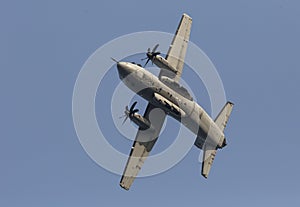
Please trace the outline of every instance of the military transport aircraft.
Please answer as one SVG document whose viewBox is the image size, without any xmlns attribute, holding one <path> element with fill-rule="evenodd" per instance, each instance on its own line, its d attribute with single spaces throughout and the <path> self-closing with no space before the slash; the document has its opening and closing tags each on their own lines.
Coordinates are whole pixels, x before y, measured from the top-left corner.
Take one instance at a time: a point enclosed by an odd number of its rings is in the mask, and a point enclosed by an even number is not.
<svg viewBox="0 0 300 207">
<path fill-rule="evenodd" d="M 215 157 L 217 150 L 226 146 L 226 140 L 223 132 L 225 128 L 233 106 L 232 102 L 227 102 L 215 120 L 210 117 L 199 104 L 197 104 L 187 90 L 179 82 L 182 72 L 184 64 L 184 60 L 188 44 L 192 20 L 187 14 L 183 14 L 175 35 L 167 53 L 166 58 L 164 58 L 156 51 L 159 45 L 155 45 L 152 50 L 148 49 L 146 63 L 144 67 L 138 64 L 127 62 L 119 62 L 113 59 L 117 64 L 119 77 L 124 83 L 128 87 L 137 94 L 148 101 L 147 107 L 143 116 L 138 113 L 139 109 L 135 109 L 137 102 L 134 102 L 130 108 L 126 106 L 124 123 L 128 118 L 136 124 L 139 128 L 134 142 L 122 177 L 120 182 L 120 186 L 128 191 L 142 166 L 157 140 L 167 114 L 168 115 L 179 121 L 196 135 L 195 146 L 203 150 L 203 158 L 201 174 L 207 179 L 213 161 Z M 160 72 L 158 77 L 148 71 L 144 68 L 149 61 L 150 61 L 160 68 Z"/>
</svg>

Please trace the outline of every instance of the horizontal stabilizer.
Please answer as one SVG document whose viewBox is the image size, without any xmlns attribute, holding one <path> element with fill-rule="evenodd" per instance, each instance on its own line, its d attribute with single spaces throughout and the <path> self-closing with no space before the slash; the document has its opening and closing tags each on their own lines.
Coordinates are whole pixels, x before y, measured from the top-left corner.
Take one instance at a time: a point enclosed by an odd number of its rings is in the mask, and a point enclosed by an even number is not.
<svg viewBox="0 0 300 207">
<path fill-rule="evenodd" d="M 232 110 L 234 104 L 230 102 L 227 102 L 216 118 L 215 121 L 216 124 L 221 130 L 223 132 L 225 128 Z"/>
<path fill-rule="evenodd" d="M 209 173 L 215 157 L 217 151 L 216 147 L 214 147 L 208 144 L 205 144 L 203 148 L 203 154 L 202 167 L 201 174 L 206 178 L 207 178 Z"/>
<path fill-rule="evenodd" d="M 207 178 L 214 160 L 217 152 L 217 147 L 215 146 L 213 146 L 208 143 L 205 143 L 203 149 L 203 154 L 202 167 L 201 174 L 206 178 Z M 215 121 L 216 124 L 220 129 L 223 132 L 226 126 L 233 107 L 233 103 L 229 102 L 227 102 L 216 118 Z"/>
</svg>

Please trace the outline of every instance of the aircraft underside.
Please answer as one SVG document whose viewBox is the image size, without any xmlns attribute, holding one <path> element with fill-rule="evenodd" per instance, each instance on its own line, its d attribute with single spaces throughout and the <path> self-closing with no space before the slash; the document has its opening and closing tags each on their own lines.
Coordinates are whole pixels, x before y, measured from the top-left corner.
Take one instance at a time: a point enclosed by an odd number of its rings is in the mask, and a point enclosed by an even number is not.
<svg viewBox="0 0 300 207">
<path fill-rule="evenodd" d="M 195 134 L 195 146 L 203 150 L 203 159 L 201 173 L 205 178 L 207 178 L 217 151 L 217 150 L 226 146 L 226 140 L 223 132 L 225 128 L 233 106 L 231 102 L 226 103 L 224 107 L 214 121 L 199 104 L 194 101 L 188 90 L 179 84 L 184 64 L 184 60 L 188 44 L 192 20 L 187 14 L 183 14 L 168 52 L 164 59 L 157 50 L 158 44 L 154 46 L 152 50 L 148 48 L 145 59 L 146 63 L 144 67 L 138 64 L 126 62 L 119 62 L 114 60 L 117 64 L 119 76 L 125 85 L 148 102 L 144 115 L 138 114 L 139 110 L 135 108 L 137 101 L 130 108 L 126 105 L 125 112 L 125 122 L 128 118 L 139 126 L 123 175 L 120 182 L 121 187 L 128 190 L 133 182 L 138 173 L 157 140 L 167 115 L 171 116 L 182 124 Z M 160 68 L 160 72 L 158 78 L 144 68 L 150 61 Z"/>
</svg>

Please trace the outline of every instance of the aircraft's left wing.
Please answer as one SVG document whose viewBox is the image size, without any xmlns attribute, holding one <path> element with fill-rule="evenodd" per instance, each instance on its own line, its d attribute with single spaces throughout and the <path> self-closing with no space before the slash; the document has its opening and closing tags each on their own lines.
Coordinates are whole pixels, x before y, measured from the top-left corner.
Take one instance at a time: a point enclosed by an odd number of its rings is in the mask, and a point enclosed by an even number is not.
<svg viewBox="0 0 300 207">
<path fill-rule="evenodd" d="M 153 147 L 158 137 L 165 119 L 166 115 L 164 111 L 156 107 L 149 103 L 148 104 L 144 116 L 146 118 L 151 122 L 152 129 L 147 130 L 143 130 L 139 129 L 134 142 L 122 177 L 120 182 L 120 186 L 128 191 L 130 187 L 142 166 L 145 160 L 149 154 Z"/>
</svg>

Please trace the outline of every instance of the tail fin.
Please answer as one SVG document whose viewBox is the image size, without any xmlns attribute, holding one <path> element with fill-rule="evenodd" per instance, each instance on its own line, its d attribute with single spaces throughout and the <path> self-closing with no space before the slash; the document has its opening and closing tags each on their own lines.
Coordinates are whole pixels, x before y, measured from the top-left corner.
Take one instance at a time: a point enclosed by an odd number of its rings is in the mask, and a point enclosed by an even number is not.
<svg viewBox="0 0 300 207">
<path fill-rule="evenodd" d="M 224 131 L 225 128 L 230 115 L 234 104 L 230 102 L 227 102 L 216 118 L 215 121 L 216 125 L 222 130 L 220 131 Z"/>
</svg>

